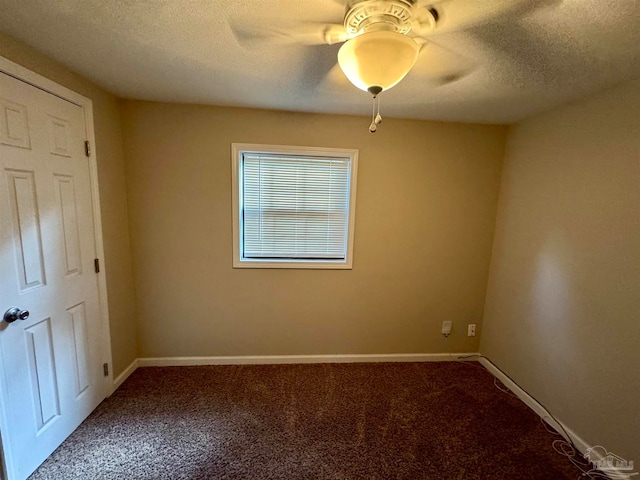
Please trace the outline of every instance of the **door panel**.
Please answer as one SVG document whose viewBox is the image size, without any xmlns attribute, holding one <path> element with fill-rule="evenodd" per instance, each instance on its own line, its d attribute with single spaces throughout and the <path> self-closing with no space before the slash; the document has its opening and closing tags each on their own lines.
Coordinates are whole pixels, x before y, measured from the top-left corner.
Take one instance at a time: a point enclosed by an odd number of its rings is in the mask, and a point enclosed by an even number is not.
<svg viewBox="0 0 640 480">
<path fill-rule="evenodd" d="M 34 172 L 5 169 L 8 182 L 10 209 L 13 220 L 13 234 L 20 287 L 22 292 L 45 284 L 44 275 L 44 264 L 42 254 L 42 248 L 41 235 L 34 176 Z"/>
<path fill-rule="evenodd" d="M 51 321 L 49 317 L 24 330 L 26 343 L 26 351 L 28 359 L 28 372 L 32 387 L 32 394 L 36 433 L 40 433 L 44 427 L 55 421 L 60 414 L 60 402 L 58 392 L 58 385 L 56 377 L 56 364 L 54 354 Z"/>
<path fill-rule="evenodd" d="M 62 229 L 65 258 L 65 275 L 81 274 L 81 260 L 79 234 L 79 230 L 77 220 L 77 207 L 75 193 L 74 180 L 73 176 L 63 175 L 55 175 L 57 200 L 61 216 L 63 231 Z"/>
<path fill-rule="evenodd" d="M 26 106 L 12 102 L 4 98 L 0 98 L 0 105 L 2 109 L 2 115 L 0 115 L 0 142 L 1 144 L 30 149 L 30 141 L 28 124 L 27 119 L 27 110 Z"/>
<path fill-rule="evenodd" d="M 90 358 L 88 354 L 88 346 L 87 331 L 85 302 L 79 304 L 67 309 L 71 322 L 73 333 L 73 343 L 72 354 L 74 371 L 75 387 L 74 391 L 76 398 L 90 387 L 90 372 L 88 368 Z"/>
<path fill-rule="evenodd" d="M 0 74 L 0 316 L 10 307 L 30 310 L 30 318 L 10 323 L 0 322 L 0 353 L 3 370 L 0 374 L 0 388 L 5 429 L 2 433 L 2 447 L 5 458 L 10 457 L 9 480 L 23 480 L 78 426 L 103 398 L 98 280 L 92 266 L 96 250 L 89 164 L 84 152 L 85 131 L 84 109 L 4 74 Z"/>
</svg>

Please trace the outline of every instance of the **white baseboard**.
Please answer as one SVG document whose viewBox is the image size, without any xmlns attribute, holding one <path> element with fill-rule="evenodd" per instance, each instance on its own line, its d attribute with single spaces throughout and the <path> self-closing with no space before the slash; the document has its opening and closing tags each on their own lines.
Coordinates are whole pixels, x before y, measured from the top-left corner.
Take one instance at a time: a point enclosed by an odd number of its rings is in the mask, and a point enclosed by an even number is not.
<svg viewBox="0 0 640 480">
<path fill-rule="evenodd" d="M 361 354 L 309 355 L 285 355 L 263 356 L 212 356 L 190 357 L 150 357 L 138 359 L 138 366 L 142 367 L 155 366 L 185 366 L 208 365 L 234 365 L 257 364 L 272 364 L 349 363 L 398 362 L 421 362 L 444 361 L 453 361 L 461 356 L 474 354 L 460 353 L 439 353 L 437 354 Z"/>
<path fill-rule="evenodd" d="M 551 413 L 534 398 L 525 391 L 509 378 L 506 374 L 490 361 L 486 358 L 480 357 L 479 362 L 500 381 L 524 403 L 553 428 L 560 433 L 564 430 L 571 440 L 576 449 L 584 456 L 590 450 L 590 456 L 589 461 L 594 462 L 603 460 L 608 453 L 602 446 L 595 446 L 589 443 L 576 434 L 572 429 L 562 422 L 551 417 Z M 628 480 L 638 472 L 631 474 L 627 471 L 621 470 L 616 468 L 608 467 L 605 473 L 612 479 Z"/>
<path fill-rule="evenodd" d="M 135 359 L 122 373 L 118 375 L 114 381 L 113 386 L 113 391 L 117 390 L 122 383 L 139 367 L 139 360 Z"/>
<path fill-rule="evenodd" d="M 479 358 L 479 362 L 491 373 L 520 399 L 524 403 L 553 428 L 560 432 L 564 429 L 580 452 L 584 454 L 591 446 L 563 423 L 558 420 L 553 419 L 550 414 L 536 399 L 531 396 L 514 382 L 501 370 L 491 362 L 485 358 Z"/>
</svg>

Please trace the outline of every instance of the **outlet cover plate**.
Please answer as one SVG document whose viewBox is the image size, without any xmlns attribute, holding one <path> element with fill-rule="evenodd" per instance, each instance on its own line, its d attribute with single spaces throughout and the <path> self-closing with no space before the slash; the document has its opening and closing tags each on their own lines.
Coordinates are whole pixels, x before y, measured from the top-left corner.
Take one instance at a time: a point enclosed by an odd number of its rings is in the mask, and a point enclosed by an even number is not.
<svg viewBox="0 0 640 480">
<path fill-rule="evenodd" d="M 447 335 L 451 334 L 452 325 L 452 321 L 443 321 L 442 324 L 442 333 L 443 335 Z"/>
</svg>

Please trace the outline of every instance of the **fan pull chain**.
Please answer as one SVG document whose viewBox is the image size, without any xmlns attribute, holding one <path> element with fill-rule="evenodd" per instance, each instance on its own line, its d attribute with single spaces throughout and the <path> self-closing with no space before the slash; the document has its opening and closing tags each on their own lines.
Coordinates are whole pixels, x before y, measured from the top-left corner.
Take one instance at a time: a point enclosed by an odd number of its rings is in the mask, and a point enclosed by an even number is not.
<svg viewBox="0 0 640 480">
<path fill-rule="evenodd" d="M 374 122 L 376 125 L 380 125 L 382 122 L 382 117 L 380 113 L 380 97 L 378 97 L 377 100 L 377 113 L 375 117 Z"/>
<path fill-rule="evenodd" d="M 380 113 L 380 99 L 378 95 L 373 95 L 372 121 L 369 128 L 369 133 L 374 133 L 377 131 L 377 127 L 382 121 L 382 117 Z"/>
<path fill-rule="evenodd" d="M 376 103 L 376 96 L 375 94 L 372 98 L 373 103 L 372 108 L 372 121 L 369 127 L 369 132 L 371 133 L 375 133 L 377 129 L 377 127 L 375 123 Z"/>
</svg>

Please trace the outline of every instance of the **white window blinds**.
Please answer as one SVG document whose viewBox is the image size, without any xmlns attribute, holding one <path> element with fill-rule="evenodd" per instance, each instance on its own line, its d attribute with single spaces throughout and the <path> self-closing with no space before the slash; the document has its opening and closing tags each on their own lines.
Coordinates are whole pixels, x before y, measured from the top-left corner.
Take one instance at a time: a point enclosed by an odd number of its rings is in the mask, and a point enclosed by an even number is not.
<svg viewBox="0 0 640 480">
<path fill-rule="evenodd" d="M 243 259 L 304 260 L 345 261 L 347 253 L 350 190 L 351 158 L 309 155 L 287 155 L 268 153 L 243 152 L 241 160 L 241 239 Z"/>
</svg>

